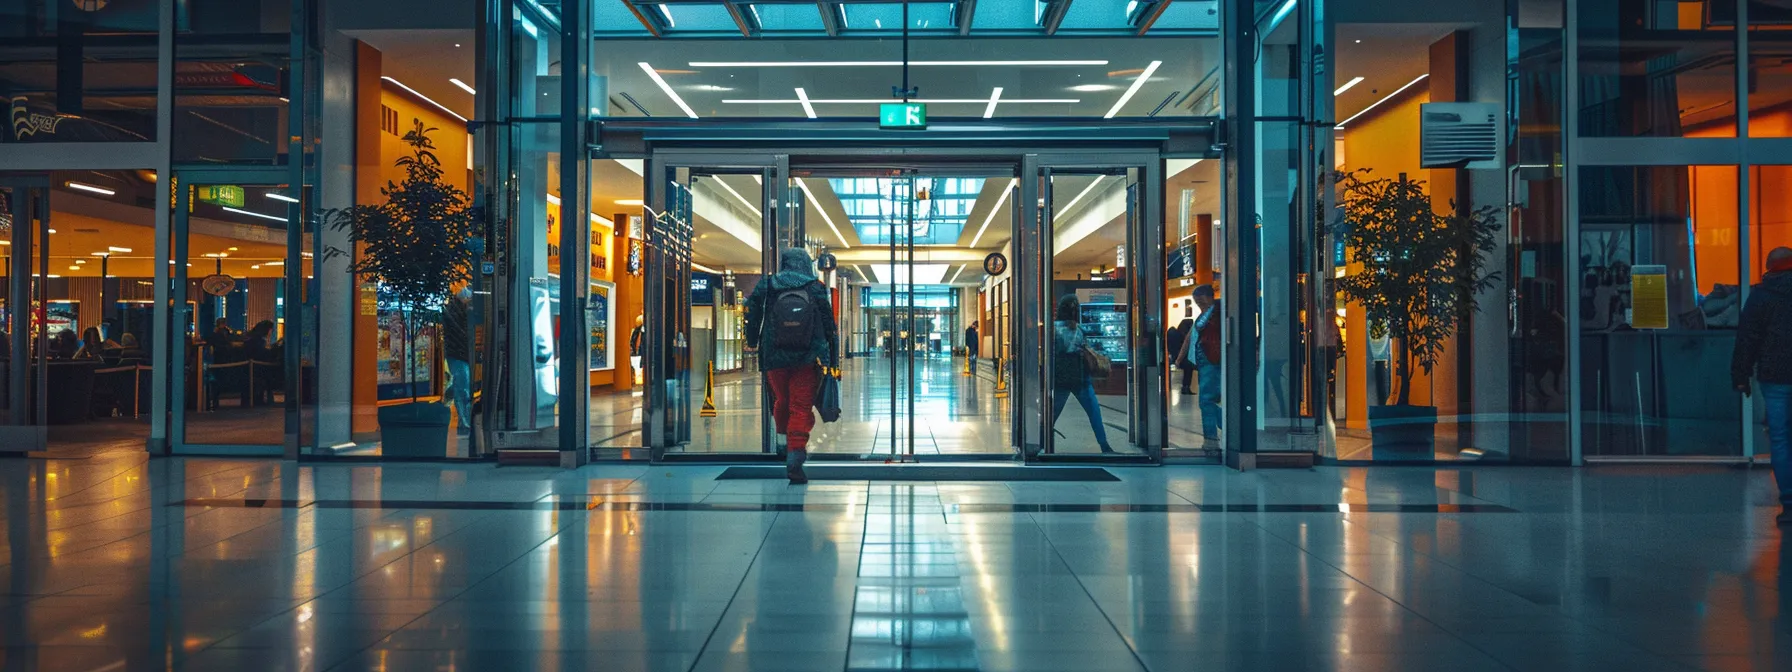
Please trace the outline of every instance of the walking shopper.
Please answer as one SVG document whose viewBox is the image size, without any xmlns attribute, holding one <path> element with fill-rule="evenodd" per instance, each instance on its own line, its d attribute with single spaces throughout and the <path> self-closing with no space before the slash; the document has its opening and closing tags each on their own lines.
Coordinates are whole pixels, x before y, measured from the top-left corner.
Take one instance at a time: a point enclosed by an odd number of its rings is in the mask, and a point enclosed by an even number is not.
<svg viewBox="0 0 1792 672">
<path fill-rule="evenodd" d="M 1781 525 L 1792 525 L 1792 248 L 1779 247 L 1767 256 L 1767 272 L 1753 289 L 1742 311 L 1732 357 L 1732 379 L 1736 389 L 1746 396 L 1751 392 L 1750 379 L 1757 381 L 1766 407 L 1771 462 L 1782 508 L 1776 520 Z"/>
<path fill-rule="evenodd" d="M 463 287 L 445 303 L 443 333 L 444 357 L 449 376 L 449 383 L 446 395 L 454 408 L 459 429 L 470 430 L 471 368 L 469 305 L 472 295 L 469 288 Z"/>
<path fill-rule="evenodd" d="M 1196 393 L 1191 388 L 1196 367 L 1186 356 L 1186 341 L 1193 332 L 1194 318 L 1190 315 L 1192 308 L 1185 307 L 1185 316 L 1177 326 L 1171 328 L 1167 339 L 1169 358 L 1181 373 L 1180 393 L 1185 396 L 1192 396 Z"/>
<path fill-rule="evenodd" d="M 1222 416 L 1221 395 L 1220 351 L 1222 316 L 1221 306 L 1211 285 L 1199 285 L 1193 291 L 1193 301 L 1202 312 L 1192 326 L 1194 331 L 1184 339 L 1184 353 L 1180 359 L 1194 363 L 1198 378 L 1198 394 L 1205 441 L 1211 444 L 1218 442 Z"/>
<path fill-rule="evenodd" d="M 1055 311 L 1052 368 L 1054 398 L 1053 415 L 1054 427 L 1070 396 L 1074 396 L 1089 417 L 1092 430 L 1102 453 L 1114 453 L 1108 439 L 1084 354 L 1090 347 L 1080 329 L 1081 316 L 1080 303 L 1073 295 L 1065 295 L 1059 300 Z"/>
<path fill-rule="evenodd" d="M 968 359 L 968 367 L 971 372 L 975 373 L 980 346 L 978 323 L 973 321 L 966 330 L 964 335 L 965 341 L 965 346 Z"/>
<path fill-rule="evenodd" d="M 809 434 L 816 421 L 812 407 L 819 383 L 820 367 L 838 368 L 838 334 L 829 293 L 815 274 L 813 260 L 802 248 L 787 248 L 781 253 L 779 271 L 757 285 L 748 299 L 745 316 L 747 349 L 759 351 L 759 363 L 773 398 L 773 415 L 777 433 L 787 436 L 787 474 L 792 485 L 808 482 L 802 467 L 807 458 Z"/>
</svg>

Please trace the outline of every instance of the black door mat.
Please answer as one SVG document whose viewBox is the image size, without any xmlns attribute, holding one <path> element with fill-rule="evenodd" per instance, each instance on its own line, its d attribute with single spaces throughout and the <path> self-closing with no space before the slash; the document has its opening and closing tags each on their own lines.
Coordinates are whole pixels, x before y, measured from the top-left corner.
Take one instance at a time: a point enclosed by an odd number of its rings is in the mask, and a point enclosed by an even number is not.
<svg viewBox="0 0 1792 672">
<path fill-rule="evenodd" d="M 1093 467 L 1031 467 L 1009 466 L 929 465 L 828 466 L 811 464 L 803 470 L 810 481 L 1035 481 L 1062 482 L 1113 482 L 1121 480 L 1105 469 Z M 783 466 L 736 466 L 725 469 L 716 480 L 784 480 L 788 478 Z"/>
</svg>

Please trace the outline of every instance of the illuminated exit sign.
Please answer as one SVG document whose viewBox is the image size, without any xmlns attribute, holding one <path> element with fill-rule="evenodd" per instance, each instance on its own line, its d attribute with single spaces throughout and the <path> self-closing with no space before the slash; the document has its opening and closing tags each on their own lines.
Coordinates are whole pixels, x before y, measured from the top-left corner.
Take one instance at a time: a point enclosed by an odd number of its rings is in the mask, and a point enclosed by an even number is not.
<svg viewBox="0 0 1792 672">
<path fill-rule="evenodd" d="M 880 105 L 880 129 L 903 129 L 920 130 L 926 128 L 926 105 L 922 103 L 914 103 L 886 103 Z"/>
</svg>

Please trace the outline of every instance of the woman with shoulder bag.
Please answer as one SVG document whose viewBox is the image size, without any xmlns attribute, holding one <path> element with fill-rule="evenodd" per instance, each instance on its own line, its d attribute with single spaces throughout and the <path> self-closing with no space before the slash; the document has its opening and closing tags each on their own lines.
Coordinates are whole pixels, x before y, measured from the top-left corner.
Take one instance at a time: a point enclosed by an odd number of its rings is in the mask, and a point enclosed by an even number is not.
<svg viewBox="0 0 1792 672">
<path fill-rule="evenodd" d="M 1091 365 L 1101 367 L 1106 358 L 1092 349 L 1080 330 L 1081 313 L 1079 301 L 1073 295 L 1066 295 L 1058 301 L 1055 312 L 1052 358 L 1054 403 L 1053 408 L 1054 426 L 1071 395 L 1075 397 L 1089 417 L 1092 429 L 1102 453 L 1115 453 L 1110 446 L 1091 378 Z"/>
</svg>

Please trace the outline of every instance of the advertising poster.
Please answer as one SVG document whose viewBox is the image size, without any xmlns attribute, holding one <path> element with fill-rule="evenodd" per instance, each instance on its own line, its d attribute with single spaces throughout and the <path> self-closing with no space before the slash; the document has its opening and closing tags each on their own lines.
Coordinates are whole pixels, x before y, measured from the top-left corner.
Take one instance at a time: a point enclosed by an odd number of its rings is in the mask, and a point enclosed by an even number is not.
<svg viewBox="0 0 1792 672">
<path fill-rule="evenodd" d="M 614 290 L 614 284 L 600 281 L 592 281 L 590 289 L 586 314 L 587 316 L 590 352 L 589 357 L 589 366 L 591 371 L 601 371 L 613 369 L 614 365 L 611 348 L 614 319 L 612 298 Z"/>
<path fill-rule="evenodd" d="M 434 361 L 438 327 L 428 319 L 415 317 L 407 327 L 405 316 L 406 312 L 382 297 L 378 312 L 378 330 L 376 338 L 376 361 L 378 396 L 380 400 L 408 399 L 414 396 L 427 396 L 434 393 Z M 406 374 L 407 355 L 409 370 L 408 379 Z"/>
</svg>

